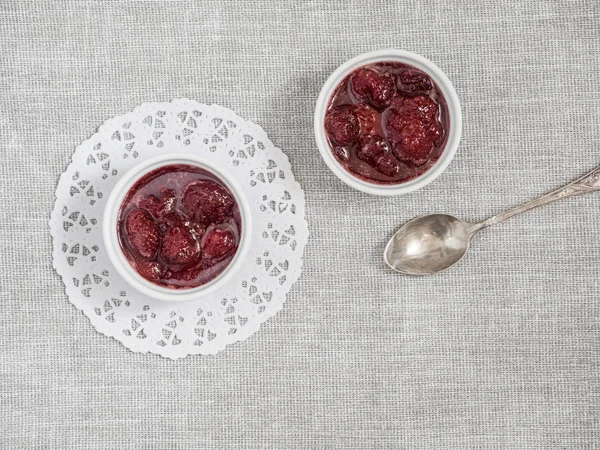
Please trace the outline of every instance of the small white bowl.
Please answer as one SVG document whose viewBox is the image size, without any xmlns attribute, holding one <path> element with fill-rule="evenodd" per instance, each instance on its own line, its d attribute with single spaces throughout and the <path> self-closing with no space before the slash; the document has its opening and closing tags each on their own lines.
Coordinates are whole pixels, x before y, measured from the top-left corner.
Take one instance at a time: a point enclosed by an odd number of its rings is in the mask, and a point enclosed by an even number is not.
<svg viewBox="0 0 600 450">
<path fill-rule="evenodd" d="M 210 161 L 190 154 L 174 153 L 152 158 L 136 166 L 125 174 L 116 184 L 108 198 L 104 211 L 102 226 L 103 239 L 108 257 L 118 273 L 124 278 L 127 283 L 140 292 L 150 297 L 168 302 L 180 302 L 198 299 L 216 291 L 232 279 L 245 259 L 249 246 L 251 231 L 251 216 L 248 202 L 242 191 L 233 178 L 227 172 Z M 118 217 L 121 204 L 132 186 L 142 177 L 155 169 L 172 164 L 184 164 L 196 166 L 206 170 L 218 177 L 229 189 L 233 194 L 239 207 L 242 223 L 242 228 L 239 246 L 233 259 L 223 272 L 214 279 L 204 285 L 188 289 L 171 289 L 157 285 L 145 279 L 130 265 L 121 248 L 118 236 Z"/>
<path fill-rule="evenodd" d="M 444 73 L 431 61 L 417 54 L 401 50 L 389 49 L 370 52 L 354 57 L 337 68 L 326 81 L 317 100 L 314 118 L 314 129 L 317 144 L 322 157 L 333 173 L 342 181 L 355 189 L 370 194 L 385 196 L 399 195 L 409 193 L 421 188 L 435 180 L 447 167 L 455 155 L 460 139 L 462 131 L 462 117 L 459 101 L 453 85 Z M 428 74 L 437 85 L 442 93 L 447 104 L 450 124 L 447 141 L 440 157 L 432 167 L 420 176 L 404 183 L 389 185 L 383 185 L 366 181 L 353 175 L 342 166 L 335 158 L 327 141 L 324 128 L 324 121 L 328 105 L 334 90 L 344 78 L 359 67 L 374 63 L 387 61 L 398 62 L 408 64 L 417 68 Z"/>
</svg>

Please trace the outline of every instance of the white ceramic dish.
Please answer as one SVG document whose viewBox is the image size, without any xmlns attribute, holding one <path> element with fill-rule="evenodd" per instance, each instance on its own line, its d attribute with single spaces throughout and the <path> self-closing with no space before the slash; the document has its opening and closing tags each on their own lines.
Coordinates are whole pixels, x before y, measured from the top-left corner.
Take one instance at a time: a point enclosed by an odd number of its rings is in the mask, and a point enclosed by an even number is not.
<svg viewBox="0 0 600 450">
<path fill-rule="evenodd" d="M 411 52 L 400 50 L 388 49 L 361 54 L 343 64 L 333 72 L 323 86 L 317 101 L 314 118 L 314 129 L 317 144 L 322 157 L 327 165 L 336 176 L 350 187 L 369 194 L 388 196 L 405 194 L 421 188 L 435 180 L 448 166 L 457 151 L 462 131 L 462 117 L 459 101 L 453 85 L 445 74 L 431 61 L 421 56 Z M 446 145 L 439 159 L 428 171 L 416 178 L 407 182 L 393 185 L 385 185 L 369 182 L 355 176 L 342 167 L 333 155 L 325 135 L 324 122 L 328 104 L 335 89 L 344 78 L 359 67 L 370 64 L 385 61 L 399 62 L 411 65 L 427 73 L 437 85 L 442 93 L 447 103 L 450 125 Z"/>
<path fill-rule="evenodd" d="M 169 302 L 179 302 L 199 299 L 215 291 L 231 280 L 244 260 L 248 250 L 252 224 L 248 201 L 235 181 L 226 171 L 202 158 L 187 154 L 180 154 L 172 153 L 149 159 L 130 170 L 118 181 L 108 197 L 103 216 L 102 231 L 108 257 L 118 273 L 124 278 L 127 283 L 140 292 L 153 298 Z M 233 260 L 221 274 L 206 284 L 195 288 L 185 289 L 171 289 L 157 285 L 143 278 L 129 263 L 120 247 L 117 228 L 119 210 L 124 199 L 131 187 L 142 177 L 148 173 L 160 167 L 174 164 L 186 164 L 196 166 L 211 172 L 221 180 L 232 192 L 238 204 L 242 222 L 242 231 L 239 245 Z"/>
</svg>

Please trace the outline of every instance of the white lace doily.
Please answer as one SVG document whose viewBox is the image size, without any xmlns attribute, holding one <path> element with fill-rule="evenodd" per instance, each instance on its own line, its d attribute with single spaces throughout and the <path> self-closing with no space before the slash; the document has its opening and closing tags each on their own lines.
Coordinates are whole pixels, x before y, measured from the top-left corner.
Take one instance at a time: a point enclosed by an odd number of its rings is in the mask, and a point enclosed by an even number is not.
<svg viewBox="0 0 600 450">
<path fill-rule="evenodd" d="M 304 215 L 304 193 L 294 178 L 288 159 L 282 151 L 274 146 L 260 127 L 239 117 L 230 110 L 216 105 L 207 106 L 184 98 L 167 103 L 145 103 L 129 113 L 106 121 L 95 134 L 76 149 L 71 163 L 60 178 L 56 193 L 56 203 L 49 223 L 53 240 L 54 267 L 63 279 L 70 302 L 83 311 L 98 331 L 114 338 L 133 351 L 156 353 L 168 358 L 180 358 L 192 354 L 214 354 L 232 343 L 245 339 L 258 330 L 259 326 L 282 308 L 286 294 L 301 274 L 302 254 L 309 234 Z M 104 204 L 118 178 L 139 162 L 165 152 L 189 152 L 211 159 L 233 173 L 249 200 L 253 224 L 248 260 L 231 282 L 216 293 L 200 300 L 182 303 L 168 303 L 149 299 L 128 286 L 111 265 L 104 249 L 101 226 Z"/>
</svg>

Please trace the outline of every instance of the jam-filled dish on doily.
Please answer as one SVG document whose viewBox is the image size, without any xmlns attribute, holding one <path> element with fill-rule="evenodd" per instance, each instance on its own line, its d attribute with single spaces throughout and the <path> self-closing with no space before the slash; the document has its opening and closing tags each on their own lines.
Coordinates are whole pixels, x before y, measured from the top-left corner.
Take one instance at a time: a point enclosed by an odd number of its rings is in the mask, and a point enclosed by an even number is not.
<svg viewBox="0 0 600 450">
<path fill-rule="evenodd" d="M 329 102 L 324 122 L 325 131 L 332 152 L 339 163 L 354 176 L 369 182 L 379 184 L 399 184 L 415 178 L 429 170 L 439 158 L 445 146 L 449 127 L 449 121 L 447 104 L 437 85 L 425 72 L 406 64 L 395 62 L 380 62 L 360 67 L 348 75 L 336 88 Z"/>
<path fill-rule="evenodd" d="M 179 164 L 161 167 L 145 175 L 133 185 L 125 197 L 119 210 L 118 233 L 121 248 L 132 267 L 144 278 L 160 286 L 176 289 L 194 288 L 206 284 L 224 271 L 234 258 L 240 241 L 242 223 L 239 208 L 234 196 L 222 181 L 212 173 L 195 166 Z"/>
</svg>

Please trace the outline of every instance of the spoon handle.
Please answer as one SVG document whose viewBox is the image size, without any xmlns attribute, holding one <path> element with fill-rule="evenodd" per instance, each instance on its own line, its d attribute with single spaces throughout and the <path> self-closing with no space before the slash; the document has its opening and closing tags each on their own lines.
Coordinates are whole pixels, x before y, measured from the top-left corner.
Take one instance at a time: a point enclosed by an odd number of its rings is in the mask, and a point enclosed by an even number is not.
<svg viewBox="0 0 600 450">
<path fill-rule="evenodd" d="M 580 178 L 556 190 L 530 201 L 510 210 L 491 217 L 484 221 L 473 225 L 470 231 L 474 232 L 498 223 L 517 215 L 535 208 L 561 199 L 583 194 L 589 192 L 600 190 L 600 167 L 596 169 Z"/>
</svg>

